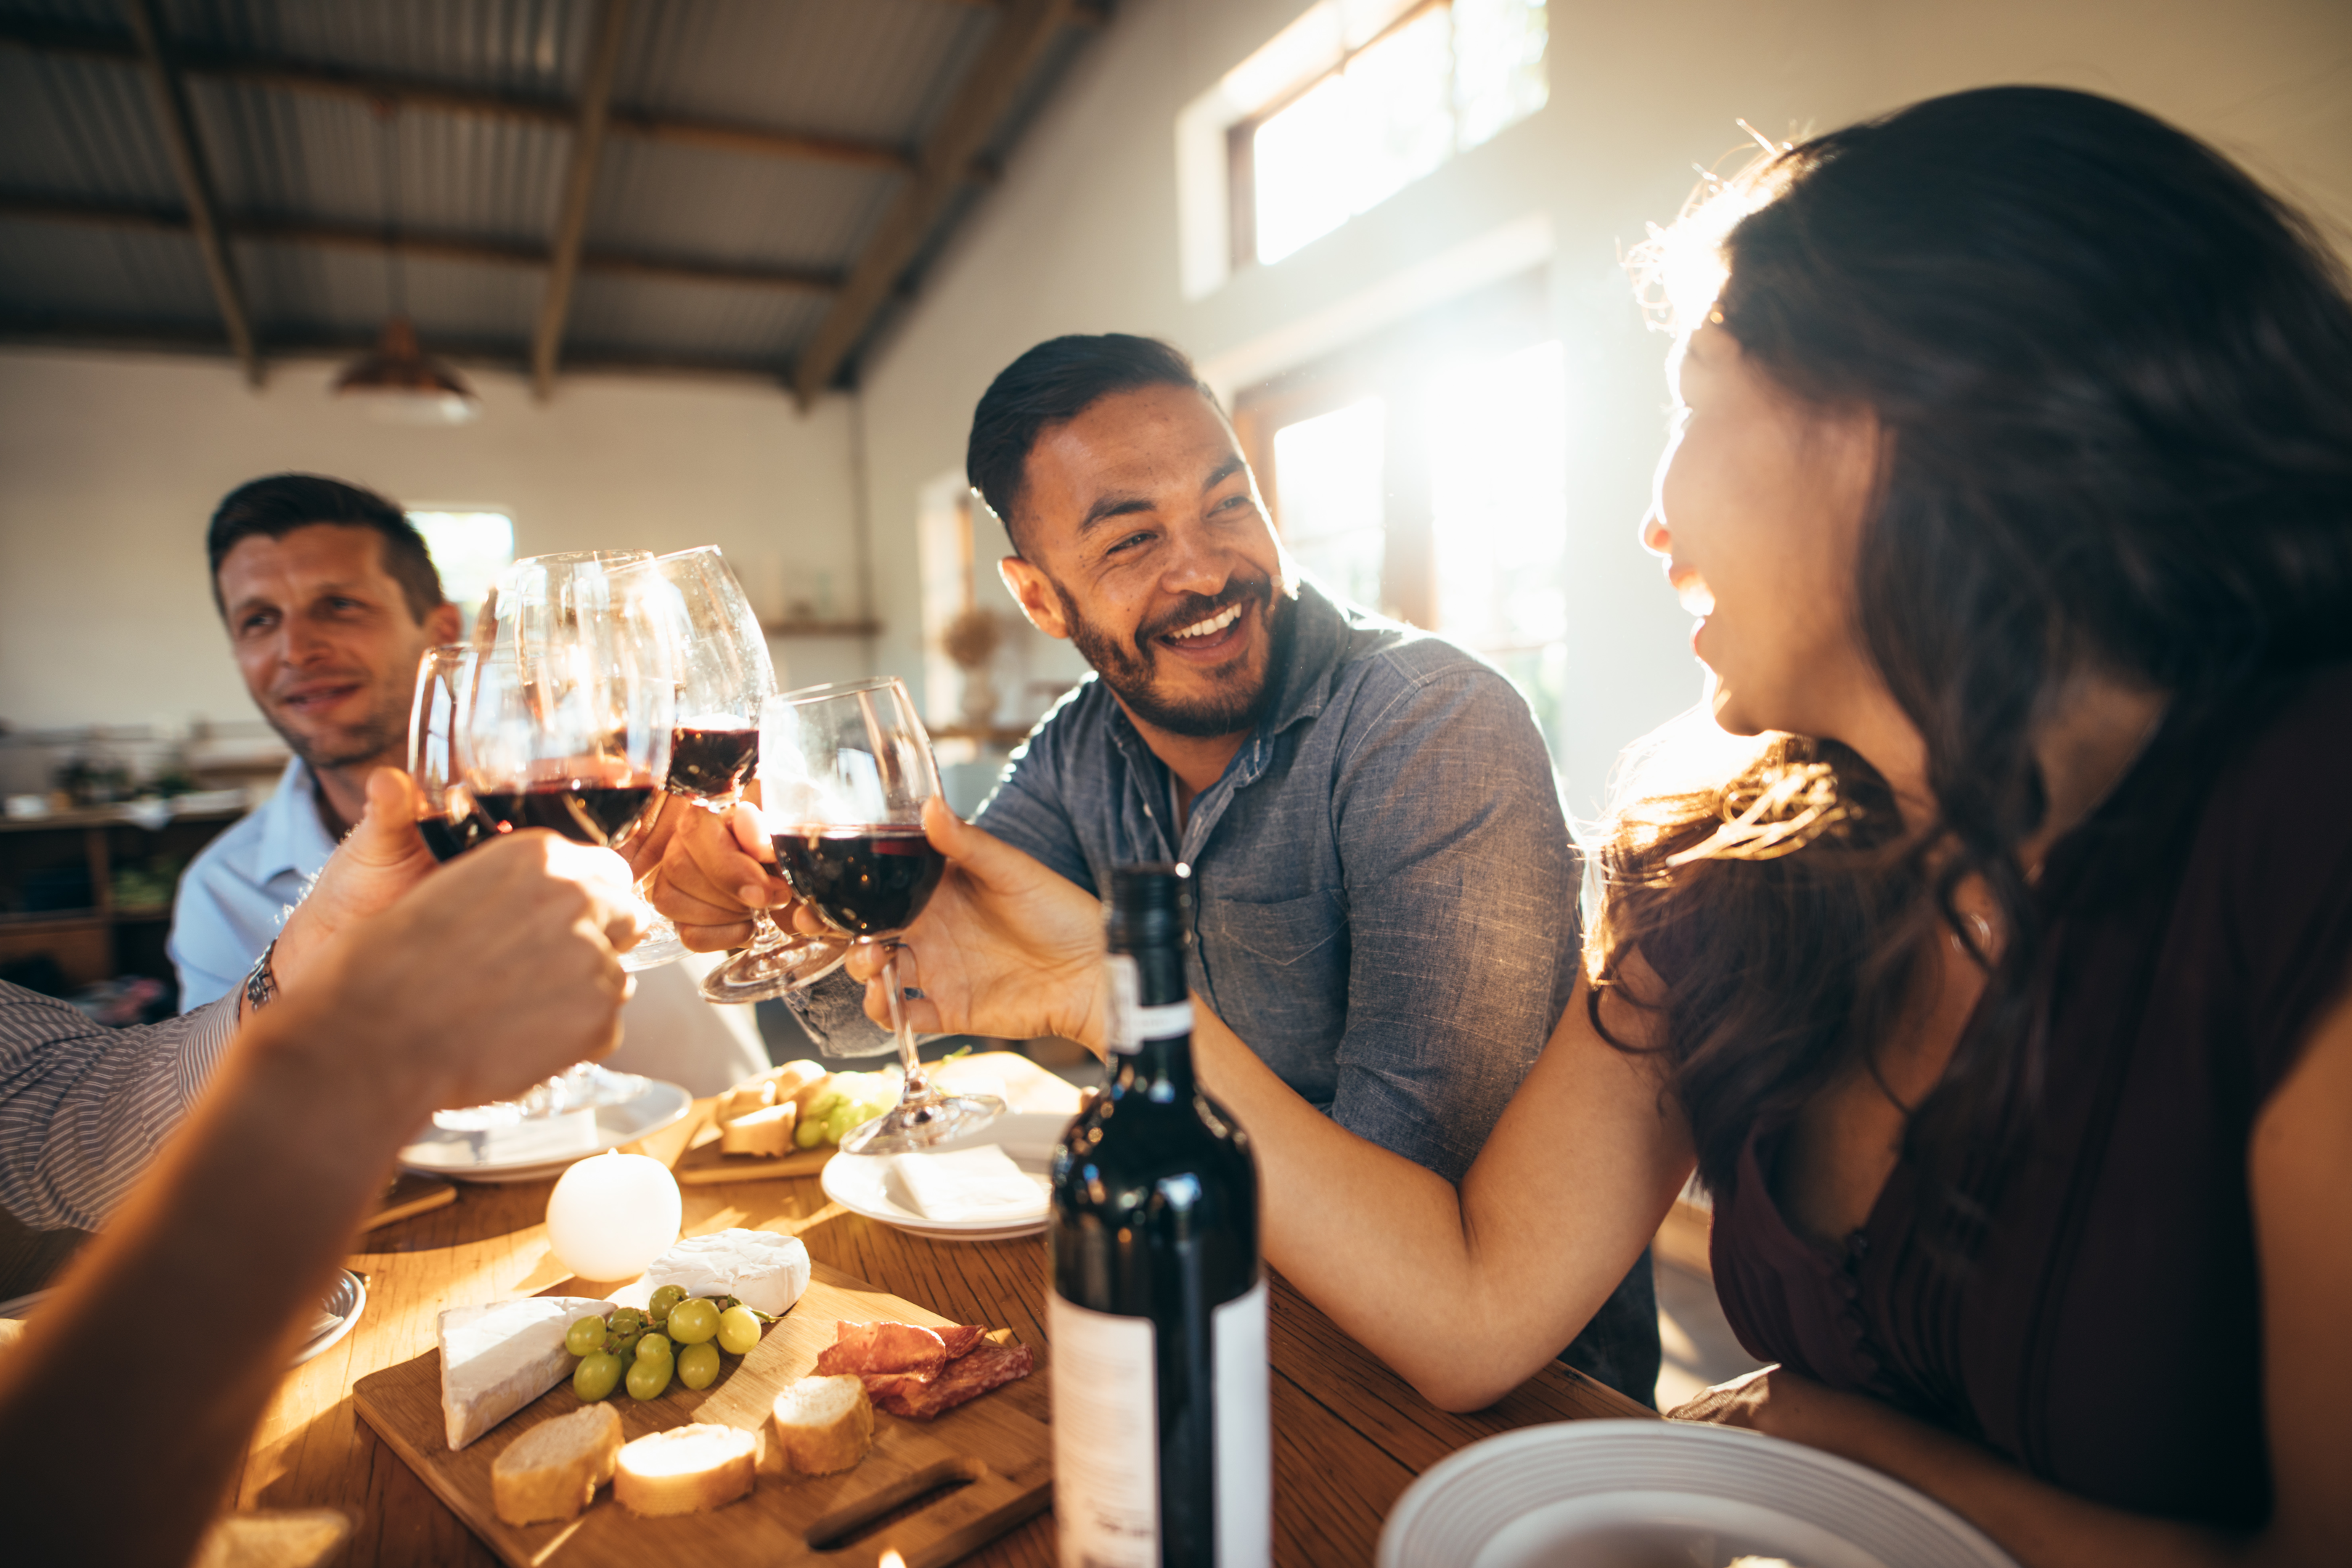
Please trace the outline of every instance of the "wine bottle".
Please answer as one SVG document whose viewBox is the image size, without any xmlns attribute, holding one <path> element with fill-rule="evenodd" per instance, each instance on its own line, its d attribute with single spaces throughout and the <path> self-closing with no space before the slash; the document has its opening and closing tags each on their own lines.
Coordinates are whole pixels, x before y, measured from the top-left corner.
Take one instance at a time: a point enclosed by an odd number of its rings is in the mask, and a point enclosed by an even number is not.
<svg viewBox="0 0 2352 1568">
<path fill-rule="evenodd" d="M 1056 1512 L 1062 1568 L 1258 1568 L 1271 1558 L 1271 1461 L 1266 1348 L 1267 1291 L 1259 1260 L 1258 1176 L 1246 1135 L 1195 1084 L 1184 952 L 1190 920 L 1184 868 L 1150 865 L 1114 869 L 1108 902 L 1110 1083 L 1067 1131 L 1054 1155 L 1047 1234 Z"/>
</svg>

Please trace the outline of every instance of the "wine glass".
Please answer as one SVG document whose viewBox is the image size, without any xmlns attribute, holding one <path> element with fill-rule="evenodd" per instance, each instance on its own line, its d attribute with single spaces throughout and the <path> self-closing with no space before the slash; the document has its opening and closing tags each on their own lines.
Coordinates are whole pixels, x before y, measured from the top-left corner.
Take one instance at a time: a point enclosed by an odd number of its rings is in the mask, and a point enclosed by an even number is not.
<svg viewBox="0 0 2352 1568">
<path fill-rule="evenodd" d="M 774 669 L 766 637 L 734 574 L 717 547 L 706 544 L 620 569 L 619 574 L 667 627 L 677 658 L 677 720 L 665 789 L 689 805 L 725 815 L 757 762 L 760 704 L 775 691 Z M 646 951 L 656 963 L 671 961 L 688 951 L 670 922 L 657 917 L 631 955 Z M 704 978 L 703 994 L 716 1002 L 755 1001 L 761 996 L 730 992 L 720 970 Z M 784 940 L 762 910 L 755 920 L 755 948 L 763 939 Z"/>
<path fill-rule="evenodd" d="M 775 849 L 779 870 L 801 898 L 851 944 L 886 943 L 883 979 L 905 1077 L 899 1104 L 842 1141 L 844 1152 L 890 1153 L 918 1151 L 976 1130 L 1004 1113 L 1004 1101 L 992 1095 L 942 1095 L 925 1076 L 902 1005 L 894 940 L 918 918 L 945 870 L 945 859 L 929 841 L 921 825 L 922 805 L 941 792 L 929 740 L 904 684 L 893 678 L 880 678 L 771 697 L 762 706 L 760 742 L 762 816 Z"/>
<path fill-rule="evenodd" d="M 647 595 L 652 579 L 627 569 L 650 558 L 581 552 L 520 561 L 501 577 L 488 645 L 476 654 L 470 698 L 458 707 L 457 772 L 474 810 L 495 834 L 528 827 L 548 828 L 583 844 L 617 848 L 648 827 L 658 811 L 675 728 L 677 662 L 671 627 Z M 645 1092 L 646 1079 L 583 1063 L 523 1098 L 523 1115 L 541 1117 L 590 1105 L 625 1103 Z"/>
<path fill-rule="evenodd" d="M 488 837 L 492 830 L 474 809 L 457 768 L 457 733 L 462 704 L 471 697 L 478 650 L 470 644 L 433 646 L 422 656 L 414 700 L 407 753 L 407 769 L 418 790 L 417 826 L 425 844 L 437 859 L 445 862 Z"/>
</svg>

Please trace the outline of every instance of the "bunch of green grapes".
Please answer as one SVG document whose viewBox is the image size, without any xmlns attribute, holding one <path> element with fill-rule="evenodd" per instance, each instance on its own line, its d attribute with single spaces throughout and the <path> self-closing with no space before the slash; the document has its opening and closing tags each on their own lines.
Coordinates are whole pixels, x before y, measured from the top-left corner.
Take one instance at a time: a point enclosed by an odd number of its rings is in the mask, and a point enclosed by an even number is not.
<svg viewBox="0 0 2352 1568">
<path fill-rule="evenodd" d="M 575 1394 L 584 1401 L 603 1400 L 622 1385 L 632 1398 L 645 1402 L 661 1395 L 674 1376 L 690 1389 L 704 1390 L 717 1379 L 720 1369 L 719 1350 L 740 1357 L 759 1343 L 762 1322 L 776 1321 L 733 1298 L 689 1298 L 676 1285 L 664 1285 L 654 1292 L 646 1309 L 619 1308 L 608 1318 L 592 1315 L 576 1320 L 566 1331 L 565 1349 L 581 1359 L 572 1380 Z"/>
<path fill-rule="evenodd" d="M 899 1101 L 900 1079 L 890 1072 L 835 1072 L 800 1111 L 793 1130 L 794 1146 L 806 1151 L 823 1144 L 837 1146 L 850 1131 L 889 1111 Z"/>
</svg>

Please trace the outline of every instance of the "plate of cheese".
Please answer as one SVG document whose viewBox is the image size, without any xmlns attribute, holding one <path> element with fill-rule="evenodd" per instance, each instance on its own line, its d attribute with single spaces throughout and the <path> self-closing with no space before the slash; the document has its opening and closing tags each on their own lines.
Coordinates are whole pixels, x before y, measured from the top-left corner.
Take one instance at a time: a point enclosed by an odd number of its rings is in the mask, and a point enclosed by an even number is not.
<svg viewBox="0 0 2352 1568">
<path fill-rule="evenodd" d="M 1057 1113 L 1010 1112 L 970 1136 L 922 1153 L 890 1155 L 836 1155 L 824 1169 L 820 1181 L 827 1196 L 857 1215 L 916 1234 L 957 1240 L 1000 1240 L 1039 1234 L 1045 1229 L 1050 1189 L 1045 1171 L 1070 1119 Z"/>
<path fill-rule="evenodd" d="M 1664 1563 L 1710 1568 L 1773 1563 L 1800 1568 L 2018 1568 L 2007 1554 L 1956 1513 L 1882 1473 L 1810 1447 L 1743 1429 L 1660 1420 L 1583 1420 L 1528 1428 L 1474 1444 L 1426 1471 L 1400 1499 L 1382 1529 L 1376 1561 L 1380 1568 L 1528 1568 L 1572 1562 L 1588 1568 L 1646 1568 Z"/>
</svg>

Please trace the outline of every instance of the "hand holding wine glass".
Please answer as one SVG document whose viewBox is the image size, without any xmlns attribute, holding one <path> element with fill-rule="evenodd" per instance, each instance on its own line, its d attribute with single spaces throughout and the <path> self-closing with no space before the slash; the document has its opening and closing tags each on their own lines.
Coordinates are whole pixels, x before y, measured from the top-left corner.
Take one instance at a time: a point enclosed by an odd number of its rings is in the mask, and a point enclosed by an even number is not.
<svg viewBox="0 0 2352 1568">
<path fill-rule="evenodd" d="M 880 1153 L 915 1152 L 982 1127 L 1003 1113 L 1003 1101 L 992 1096 L 943 1095 L 930 1085 L 919 1059 L 913 1029 L 899 1004 L 894 940 L 917 920 L 940 881 L 946 862 L 921 826 L 923 807 L 941 793 L 927 735 L 901 681 L 884 678 L 784 694 L 763 704 L 761 729 L 761 808 L 781 871 L 795 891 L 841 938 L 885 952 L 882 976 L 906 1079 L 899 1105 L 842 1141 L 844 1152 Z"/>
</svg>

